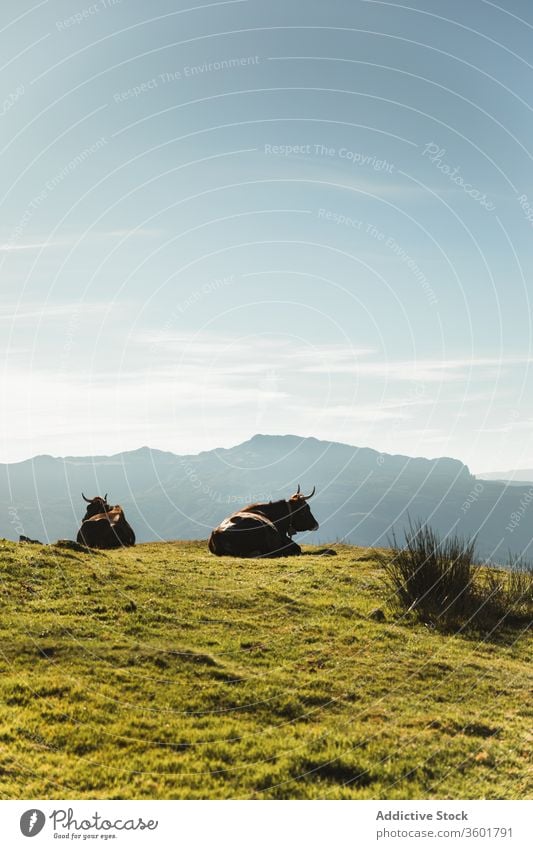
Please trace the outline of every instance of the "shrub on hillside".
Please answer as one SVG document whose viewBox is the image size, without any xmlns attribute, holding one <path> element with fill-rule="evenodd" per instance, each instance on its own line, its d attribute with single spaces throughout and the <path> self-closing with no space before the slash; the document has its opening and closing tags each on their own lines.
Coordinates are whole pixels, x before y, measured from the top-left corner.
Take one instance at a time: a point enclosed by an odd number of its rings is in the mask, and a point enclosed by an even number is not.
<svg viewBox="0 0 533 849">
<path fill-rule="evenodd" d="M 470 626 L 487 628 L 527 621 L 533 619 L 533 569 L 520 561 L 512 561 L 510 570 L 483 568 L 476 563 L 475 540 L 466 541 L 455 535 L 450 535 L 443 538 L 431 527 L 420 522 L 410 524 L 404 533 L 405 539 L 403 546 L 399 546 L 394 532 L 389 542 L 391 551 L 378 556 L 385 571 L 388 585 L 398 606 L 403 610 L 412 612 L 422 621 L 445 628 Z"/>
</svg>

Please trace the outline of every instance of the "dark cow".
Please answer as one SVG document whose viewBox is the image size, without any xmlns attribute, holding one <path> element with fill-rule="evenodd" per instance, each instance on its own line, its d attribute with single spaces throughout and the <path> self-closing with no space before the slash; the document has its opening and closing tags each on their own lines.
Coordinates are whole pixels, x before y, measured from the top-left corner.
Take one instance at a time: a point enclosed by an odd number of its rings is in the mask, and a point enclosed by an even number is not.
<svg viewBox="0 0 533 849">
<path fill-rule="evenodd" d="M 217 556 L 254 557 L 271 557 L 292 556 L 301 554 L 301 548 L 290 538 L 297 532 L 317 530 L 319 526 L 306 501 L 315 494 L 315 487 L 308 497 L 301 494 L 299 485 L 298 490 L 290 499 L 250 505 L 226 518 L 211 534 L 208 543 L 210 551 Z"/>
<path fill-rule="evenodd" d="M 104 498 L 98 497 L 87 499 L 82 492 L 82 497 L 88 504 L 87 509 L 77 536 L 77 543 L 93 548 L 108 549 L 135 545 L 135 534 L 125 518 L 122 508 L 118 505 L 111 506 L 107 502 L 107 493 Z"/>
</svg>

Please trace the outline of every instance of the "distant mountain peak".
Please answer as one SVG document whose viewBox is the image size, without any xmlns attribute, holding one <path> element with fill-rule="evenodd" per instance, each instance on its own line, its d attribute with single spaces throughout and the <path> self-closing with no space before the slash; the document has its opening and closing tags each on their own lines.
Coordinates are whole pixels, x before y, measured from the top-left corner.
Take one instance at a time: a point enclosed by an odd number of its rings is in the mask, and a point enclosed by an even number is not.
<svg viewBox="0 0 533 849">
<path fill-rule="evenodd" d="M 459 459 L 447 456 L 428 457 L 422 456 L 413 457 L 409 455 L 384 452 L 367 446 L 356 446 L 350 443 L 340 442 L 333 440 L 319 439 L 312 436 L 306 437 L 294 434 L 270 434 L 256 433 L 249 439 L 227 450 L 234 451 L 244 448 L 250 445 L 257 447 L 270 443 L 273 445 L 278 444 L 288 444 L 318 446 L 324 446 L 324 448 L 340 448 L 355 452 L 367 453 L 372 456 L 417 462 L 436 463 L 440 461 L 462 467 L 470 473 L 468 467 Z M 205 454 L 210 452 L 201 452 Z"/>
<path fill-rule="evenodd" d="M 145 445 L 109 455 L 81 456 L 55 456 L 44 454 L 11 464 L 1 464 L 5 466 L 13 466 L 23 464 L 46 463 L 50 464 L 61 463 L 80 465 L 107 464 L 121 464 L 129 461 L 140 462 L 151 458 L 179 460 L 185 457 L 202 459 L 223 454 L 237 455 L 248 449 L 260 452 L 266 449 L 278 450 L 282 461 L 285 452 L 297 450 L 321 449 L 323 454 L 333 451 L 343 451 L 359 458 L 365 457 L 374 458 L 380 457 L 384 460 L 410 462 L 417 464 L 426 463 L 456 469 L 462 468 L 466 473 L 470 474 L 467 466 L 457 459 L 449 457 L 412 457 L 401 454 L 392 454 L 365 446 L 357 446 L 347 443 L 294 434 L 278 434 L 256 433 L 246 440 L 228 448 L 219 447 L 195 453 L 181 455 L 171 451 L 155 448 Z"/>
</svg>

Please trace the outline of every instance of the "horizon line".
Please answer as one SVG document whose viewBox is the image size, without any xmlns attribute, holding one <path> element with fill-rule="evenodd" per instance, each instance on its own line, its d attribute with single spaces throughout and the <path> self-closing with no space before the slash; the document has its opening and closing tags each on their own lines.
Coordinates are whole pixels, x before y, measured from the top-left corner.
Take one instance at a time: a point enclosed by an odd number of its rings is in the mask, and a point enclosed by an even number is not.
<svg viewBox="0 0 533 849">
<path fill-rule="evenodd" d="M 499 470 L 471 472 L 467 463 L 456 457 L 448 455 L 441 455 L 430 457 L 422 455 L 412 455 L 401 453 L 393 453 L 368 446 L 359 446 L 351 443 L 330 439 L 323 439 L 313 436 L 306 436 L 290 433 L 276 434 L 255 432 L 245 440 L 226 447 L 219 445 L 212 448 L 191 453 L 187 452 L 179 453 L 173 450 L 152 447 L 146 444 L 135 448 L 122 450 L 111 454 L 77 455 L 57 455 L 46 453 L 41 453 L 26 457 L 20 460 L 0 461 L 0 466 L 12 466 L 30 462 L 43 458 L 61 461 L 92 459 L 111 459 L 144 451 L 155 452 L 165 454 L 170 454 L 176 457 L 195 457 L 208 453 L 215 453 L 219 451 L 229 451 L 247 444 L 257 438 L 274 439 L 284 439 L 293 438 L 303 442 L 311 440 L 320 443 L 331 445 L 339 445 L 355 449 L 359 451 L 371 451 L 379 455 L 390 457 L 405 457 L 412 460 L 419 460 L 434 461 L 447 459 L 460 463 L 474 476 L 486 474 L 500 474 Z M 521 470 L 515 469 L 508 470 L 515 472 Z"/>
</svg>

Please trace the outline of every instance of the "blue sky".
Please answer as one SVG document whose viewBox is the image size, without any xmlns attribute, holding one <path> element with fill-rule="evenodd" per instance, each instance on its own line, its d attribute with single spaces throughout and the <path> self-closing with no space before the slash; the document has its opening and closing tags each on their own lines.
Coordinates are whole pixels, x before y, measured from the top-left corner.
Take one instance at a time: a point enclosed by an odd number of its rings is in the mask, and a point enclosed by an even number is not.
<svg viewBox="0 0 533 849">
<path fill-rule="evenodd" d="M 259 0 L 213 3 L 49 2 L 1 4 L 0 208 L 1 462 L 40 454 L 107 454 L 144 445 L 186 453 L 235 444 L 258 432 L 311 435 L 411 455 L 459 457 L 475 471 L 533 466 L 531 368 L 531 277 L 533 253 L 533 53 L 533 11 L 527 2 L 394 2 Z"/>
</svg>

